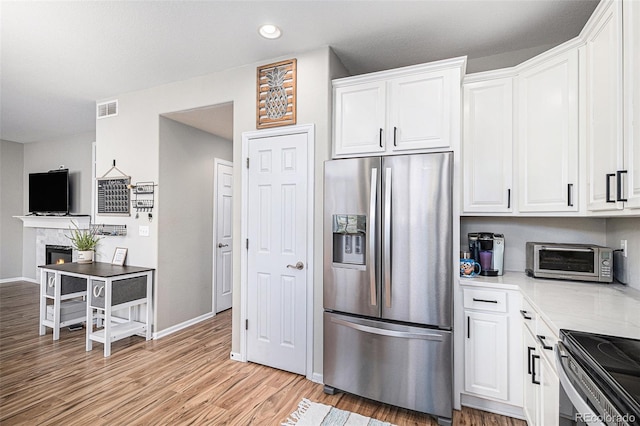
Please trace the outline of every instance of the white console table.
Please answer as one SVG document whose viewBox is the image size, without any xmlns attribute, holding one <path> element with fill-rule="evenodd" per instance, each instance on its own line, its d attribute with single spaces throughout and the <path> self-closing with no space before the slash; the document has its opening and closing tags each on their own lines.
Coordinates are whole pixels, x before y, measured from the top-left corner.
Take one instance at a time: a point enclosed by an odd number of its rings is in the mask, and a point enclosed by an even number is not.
<svg viewBox="0 0 640 426">
<path fill-rule="evenodd" d="M 41 297 L 41 325 L 40 332 L 44 335 L 44 326 L 54 327 L 54 340 L 59 337 L 59 328 L 65 323 L 60 321 L 60 304 L 65 296 L 71 299 L 71 294 L 62 296 L 59 284 L 63 275 L 85 278 L 86 282 L 85 292 L 86 296 L 86 350 L 91 351 L 93 341 L 104 344 L 104 357 L 110 356 L 112 342 L 134 335 L 139 335 L 151 340 L 153 268 L 114 265 L 107 263 L 96 262 L 87 264 L 71 263 L 41 266 L 41 286 L 46 295 L 47 276 L 49 272 L 55 275 L 54 321 L 50 323 L 46 319 L 46 297 Z M 93 330 L 93 318 L 105 320 L 102 329 Z M 112 315 L 116 311 L 128 311 L 127 318 Z M 146 307 L 145 315 L 141 317 L 139 309 L 142 305 Z M 79 295 L 74 293 L 74 298 Z"/>
</svg>

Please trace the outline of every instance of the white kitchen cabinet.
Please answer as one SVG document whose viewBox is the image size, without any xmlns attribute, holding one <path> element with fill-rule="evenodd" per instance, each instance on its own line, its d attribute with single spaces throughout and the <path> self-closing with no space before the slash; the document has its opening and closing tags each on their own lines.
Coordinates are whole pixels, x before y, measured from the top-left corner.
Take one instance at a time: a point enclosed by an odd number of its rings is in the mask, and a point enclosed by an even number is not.
<svg viewBox="0 0 640 426">
<path fill-rule="evenodd" d="M 343 155 L 369 153 L 379 153 L 384 152 L 383 135 L 385 124 L 386 100 L 386 83 L 380 81 L 334 88 L 335 109 L 334 114 L 334 140 L 336 151 Z"/>
<path fill-rule="evenodd" d="M 507 213 L 512 211 L 511 194 L 513 186 L 512 176 L 513 114 L 513 77 L 505 77 L 479 81 L 465 82 L 463 89 L 464 106 L 463 117 L 463 212 L 468 213 L 484 212 Z"/>
<path fill-rule="evenodd" d="M 624 167 L 623 125 L 622 34 L 622 2 L 603 1 L 585 28 L 586 38 L 585 52 L 586 62 L 584 73 L 586 84 L 586 135 L 588 166 L 588 207 L 589 211 L 618 210 L 624 208 L 622 202 L 615 201 L 624 197 L 617 191 Z"/>
<path fill-rule="evenodd" d="M 518 159 L 518 211 L 523 212 L 577 212 L 579 207 L 577 200 L 579 149 L 578 107 L 578 49 L 574 48 L 551 56 L 542 56 L 528 65 L 524 66 L 517 77 L 518 93 L 518 137 L 515 152 Z"/>
<path fill-rule="evenodd" d="M 334 106 L 333 158 L 373 155 L 387 155 L 447 149 L 453 149 L 459 136 L 460 118 L 460 82 L 466 61 L 464 57 L 443 61 L 333 80 Z"/>
<path fill-rule="evenodd" d="M 640 1 L 627 1 L 623 2 L 624 74 L 623 82 L 625 86 L 624 95 L 624 152 L 626 164 L 624 166 L 627 171 L 625 184 L 626 188 L 626 206 L 633 209 L 640 208 L 640 70 Z"/>
<path fill-rule="evenodd" d="M 474 284 L 473 288 L 464 286 L 463 290 L 465 323 L 466 329 L 464 349 L 465 369 L 465 393 L 517 406 L 522 406 L 522 377 L 519 373 L 521 369 L 521 334 L 520 325 L 517 319 L 520 297 L 518 292 L 506 291 L 483 288 Z"/>
<path fill-rule="evenodd" d="M 468 311 L 465 312 L 467 323 L 467 339 L 465 343 L 465 391 L 502 400 L 508 400 L 508 395 L 507 358 L 507 335 L 508 321 L 506 315 Z"/>
<path fill-rule="evenodd" d="M 557 426 L 559 422 L 559 380 L 555 367 L 554 348 L 558 339 L 544 321 L 525 299 L 522 303 L 523 309 L 521 313 L 522 322 L 524 362 L 522 371 L 524 400 L 523 409 L 528 424 L 534 426 Z"/>
</svg>

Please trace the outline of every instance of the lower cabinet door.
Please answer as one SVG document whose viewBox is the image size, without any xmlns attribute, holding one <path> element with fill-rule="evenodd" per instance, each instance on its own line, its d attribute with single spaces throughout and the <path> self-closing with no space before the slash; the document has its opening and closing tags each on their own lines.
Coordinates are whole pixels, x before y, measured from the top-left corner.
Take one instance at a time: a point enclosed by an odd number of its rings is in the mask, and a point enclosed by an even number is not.
<svg viewBox="0 0 640 426">
<path fill-rule="evenodd" d="M 505 401 L 509 399 L 508 388 L 508 351 L 507 344 L 508 318 L 504 315 L 466 311 L 465 362 L 465 390 L 470 393 L 486 396 Z"/>
<path fill-rule="evenodd" d="M 539 370 L 539 361 L 536 341 L 525 325 L 523 325 L 524 357 L 523 369 L 524 373 L 524 386 L 523 390 L 524 404 L 523 409 L 528 425 L 534 426 L 538 424 L 538 402 L 540 394 L 539 390 L 539 379 L 540 375 Z"/>
<path fill-rule="evenodd" d="M 546 426 L 557 426 L 559 423 L 559 379 L 555 371 L 544 356 L 540 358 L 541 392 L 541 398 L 539 418 L 539 424 Z"/>
</svg>

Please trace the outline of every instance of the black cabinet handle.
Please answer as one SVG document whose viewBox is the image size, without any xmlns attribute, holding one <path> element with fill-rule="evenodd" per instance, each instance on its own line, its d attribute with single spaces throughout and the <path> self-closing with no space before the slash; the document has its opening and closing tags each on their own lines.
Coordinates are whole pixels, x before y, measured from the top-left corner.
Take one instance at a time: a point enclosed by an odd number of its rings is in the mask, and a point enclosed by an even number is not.
<svg viewBox="0 0 640 426">
<path fill-rule="evenodd" d="M 616 201 L 611 199 L 610 183 L 610 179 L 616 175 L 614 174 L 606 174 L 606 202 L 609 203 L 613 203 Z"/>
<path fill-rule="evenodd" d="M 508 189 L 507 192 L 508 197 L 507 204 L 507 208 L 511 208 L 511 189 Z"/>
<path fill-rule="evenodd" d="M 532 317 L 527 315 L 527 311 L 523 310 L 520 310 L 520 312 L 522 316 L 525 320 L 532 320 Z"/>
<path fill-rule="evenodd" d="M 537 335 L 538 340 L 542 346 L 544 350 L 553 350 L 553 347 L 546 344 L 546 340 L 545 342 L 546 337 L 541 335 Z"/>
<path fill-rule="evenodd" d="M 397 146 L 397 140 L 396 142 L 397 134 L 397 127 L 394 126 L 393 143 L 394 146 Z"/>
<path fill-rule="evenodd" d="M 532 383 L 535 384 L 539 385 L 541 384 L 539 380 L 536 380 L 536 376 L 535 359 L 540 359 L 540 356 L 538 355 L 532 355 L 531 358 L 531 362 L 532 366 L 531 367 Z"/>
<path fill-rule="evenodd" d="M 618 170 L 616 174 L 617 178 L 617 198 L 616 196 L 617 201 L 621 202 L 625 202 L 629 201 L 625 198 L 623 198 L 622 181 L 622 174 L 627 174 L 627 170 L 620 170 L 619 172 Z"/>
<path fill-rule="evenodd" d="M 383 145 L 382 138 L 383 134 L 383 130 L 381 127 L 379 130 L 379 145 L 382 149 Z"/>
<path fill-rule="evenodd" d="M 493 303 L 497 304 L 498 302 L 497 300 L 493 300 L 481 299 L 473 298 L 473 301 L 476 302 Z"/>
<path fill-rule="evenodd" d="M 527 347 L 528 367 L 528 374 L 532 374 L 532 356 L 531 352 L 535 350 L 535 347 Z"/>
<path fill-rule="evenodd" d="M 569 183 L 568 186 L 568 192 L 567 196 L 568 204 L 569 207 L 573 207 L 573 184 Z"/>
<path fill-rule="evenodd" d="M 467 316 L 467 338 L 470 338 L 470 318 L 471 317 Z"/>
</svg>

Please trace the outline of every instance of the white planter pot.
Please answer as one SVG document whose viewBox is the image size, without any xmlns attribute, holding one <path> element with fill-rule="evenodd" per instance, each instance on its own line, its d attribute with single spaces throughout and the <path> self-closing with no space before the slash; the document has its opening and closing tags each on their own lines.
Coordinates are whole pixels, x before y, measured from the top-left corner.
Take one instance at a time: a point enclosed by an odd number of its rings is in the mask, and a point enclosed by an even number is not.
<svg viewBox="0 0 640 426">
<path fill-rule="evenodd" d="M 92 263 L 94 259 L 94 251 L 90 250 L 88 251 L 78 251 L 77 263 Z"/>
</svg>

